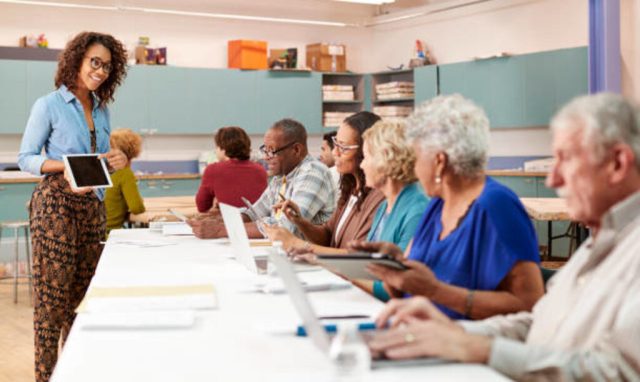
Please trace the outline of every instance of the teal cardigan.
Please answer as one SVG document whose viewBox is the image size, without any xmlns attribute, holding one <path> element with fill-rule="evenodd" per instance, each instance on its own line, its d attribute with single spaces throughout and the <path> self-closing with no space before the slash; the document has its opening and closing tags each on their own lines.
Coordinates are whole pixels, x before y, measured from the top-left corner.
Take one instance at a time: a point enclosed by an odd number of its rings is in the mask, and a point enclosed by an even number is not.
<svg viewBox="0 0 640 382">
<path fill-rule="evenodd" d="M 398 246 L 404 251 L 413 237 L 424 212 L 429 201 L 428 197 L 424 194 L 420 186 L 416 183 L 412 183 L 405 186 L 399 194 L 393 207 L 386 221 L 380 236 L 380 241 L 390 242 Z M 387 207 L 387 200 L 382 202 L 377 211 L 367 238 L 368 242 L 372 240 L 374 233 L 386 211 Z M 386 301 L 390 298 L 380 281 L 375 281 L 373 291 L 375 296 L 381 300 Z"/>
</svg>

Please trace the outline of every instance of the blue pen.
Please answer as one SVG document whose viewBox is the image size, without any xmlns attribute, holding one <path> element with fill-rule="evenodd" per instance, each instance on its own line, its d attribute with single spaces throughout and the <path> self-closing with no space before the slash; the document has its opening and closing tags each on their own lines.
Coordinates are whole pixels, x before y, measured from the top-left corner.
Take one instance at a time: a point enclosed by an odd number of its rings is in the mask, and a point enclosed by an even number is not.
<svg viewBox="0 0 640 382">
<path fill-rule="evenodd" d="M 375 330 L 376 328 L 375 322 L 363 322 L 358 324 L 358 330 L 361 331 Z M 324 327 L 327 333 L 335 333 L 337 330 L 337 324 L 325 324 Z M 307 336 L 307 334 L 304 326 L 300 325 L 297 327 L 296 336 Z"/>
</svg>

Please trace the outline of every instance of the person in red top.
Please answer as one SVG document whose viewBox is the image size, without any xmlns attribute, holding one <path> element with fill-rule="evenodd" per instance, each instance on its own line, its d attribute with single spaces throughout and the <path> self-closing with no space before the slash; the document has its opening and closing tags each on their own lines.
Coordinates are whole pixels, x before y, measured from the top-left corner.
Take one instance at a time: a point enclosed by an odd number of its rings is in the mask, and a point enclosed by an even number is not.
<svg viewBox="0 0 640 382">
<path fill-rule="evenodd" d="M 199 212 L 208 212 L 214 204 L 214 197 L 219 202 L 238 207 L 245 207 L 240 197 L 244 197 L 252 203 L 256 202 L 267 186 L 267 174 L 265 169 L 259 164 L 250 160 L 251 144 L 250 138 L 241 127 L 223 127 L 217 131 L 214 137 L 218 162 L 208 165 L 203 175 L 201 184 L 196 196 L 196 204 Z"/>
</svg>

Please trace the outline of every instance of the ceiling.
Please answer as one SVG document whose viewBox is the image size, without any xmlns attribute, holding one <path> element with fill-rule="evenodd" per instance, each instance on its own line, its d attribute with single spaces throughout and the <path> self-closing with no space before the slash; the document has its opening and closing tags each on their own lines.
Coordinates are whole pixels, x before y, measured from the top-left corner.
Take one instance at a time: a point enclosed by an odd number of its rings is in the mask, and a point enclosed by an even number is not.
<svg viewBox="0 0 640 382">
<path fill-rule="evenodd" d="M 127 12 L 135 12 L 137 8 L 168 10 L 184 12 L 248 16 L 267 18 L 290 19 L 298 19 L 342 23 L 352 26 L 370 26 L 407 15 L 439 8 L 454 7 L 467 3 L 475 3 L 491 0 L 396 0 L 392 4 L 374 5 L 353 3 L 331 0 L 182 0 L 178 1 L 174 0 L 39 0 L 38 3 L 70 3 L 95 6 L 112 7 L 117 7 Z M 16 0 L 28 2 L 31 0 Z"/>
</svg>

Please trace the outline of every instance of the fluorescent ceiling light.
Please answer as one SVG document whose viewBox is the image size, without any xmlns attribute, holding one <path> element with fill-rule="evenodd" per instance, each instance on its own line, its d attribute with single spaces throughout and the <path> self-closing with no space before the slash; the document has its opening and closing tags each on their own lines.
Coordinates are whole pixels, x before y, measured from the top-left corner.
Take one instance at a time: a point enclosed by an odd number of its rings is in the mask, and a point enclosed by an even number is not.
<svg viewBox="0 0 640 382">
<path fill-rule="evenodd" d="M 393 3 L 396 1 L 394 0 L 335 0 L 333 1 L 344 2 L 356 3 L 365 4 L 380 5 L 382 4 Z"/>
<path fill-rule="evenodd" d="M 342 27 L 353 26 L 357 25 L 337 22 L 317 20 L 297 19 L 270 17 L 229 14 L 202 12 L 193 12 L 167 9 L 121 6 L 99 6 L 74 3 L 41 1 L 31 0 L 0 0 L 0 3 L 5 3 L 25 5 L 45 6 L 54 7 L 83 9 L 113 11 L 127 11 L 160 14 L 199 17 L 253 21 L 260 21 L 312 25 Z"/>
</svg>

